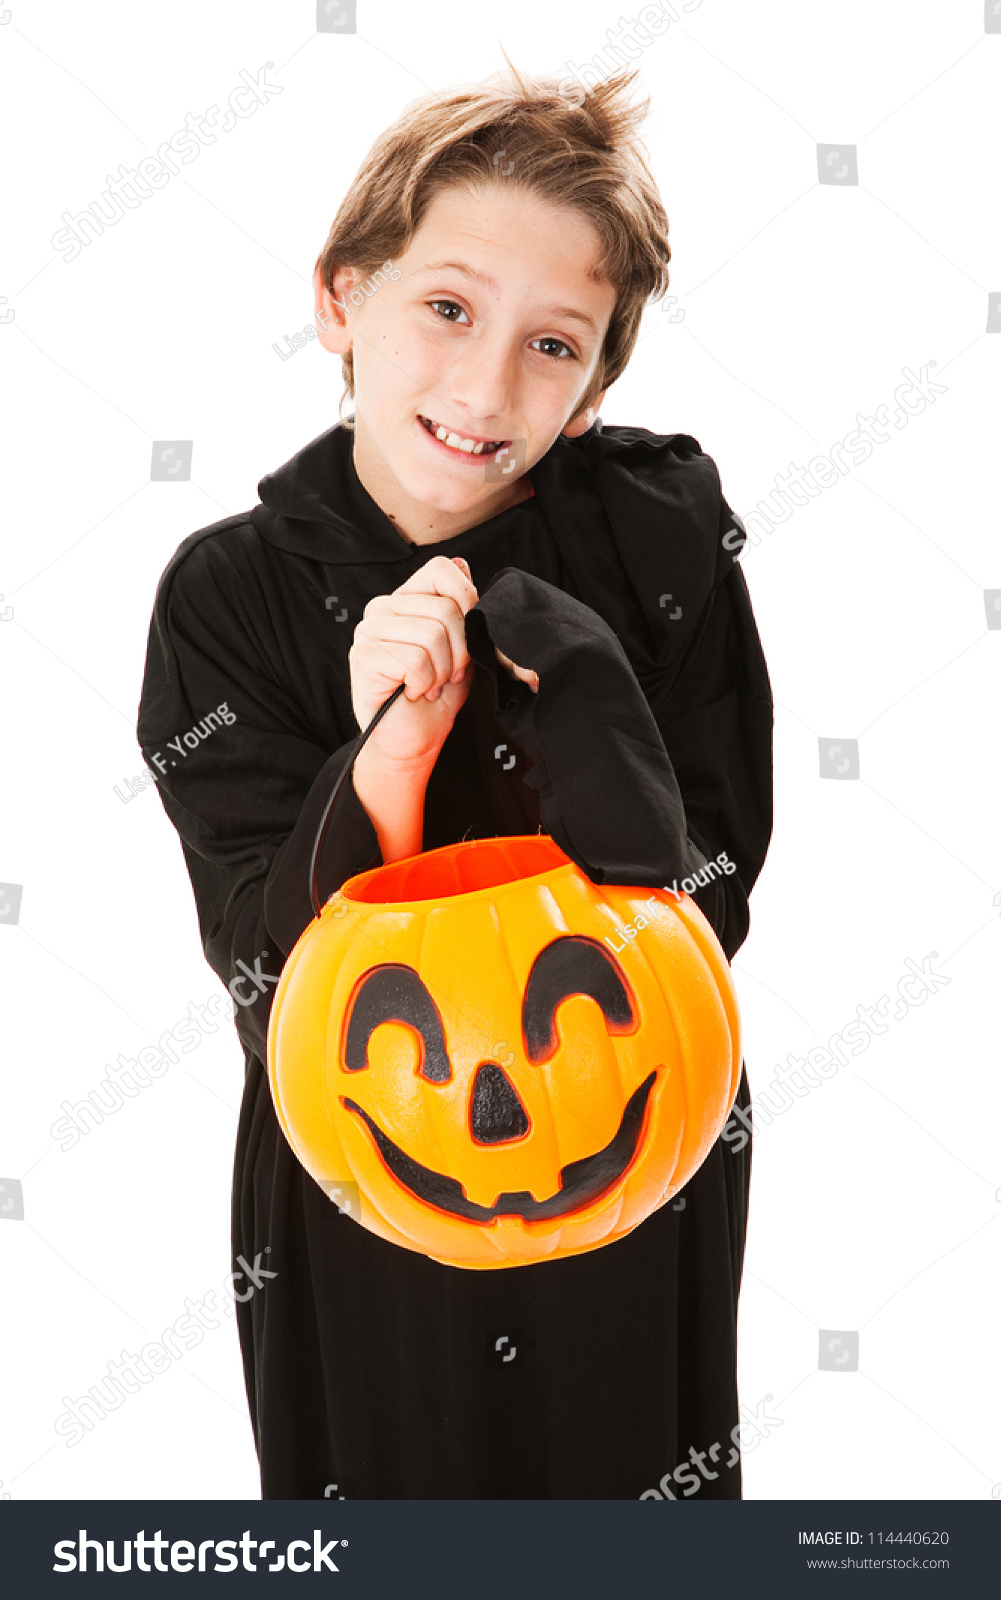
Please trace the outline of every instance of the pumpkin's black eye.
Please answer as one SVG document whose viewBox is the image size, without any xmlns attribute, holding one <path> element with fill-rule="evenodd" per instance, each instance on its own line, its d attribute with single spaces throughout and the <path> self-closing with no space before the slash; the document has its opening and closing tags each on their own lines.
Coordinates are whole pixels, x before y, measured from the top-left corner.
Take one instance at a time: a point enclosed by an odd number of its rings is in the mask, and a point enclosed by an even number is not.
<svg viewBox="0 0 1001 1600">
<path fill-rule="evenodd" d="M 369 970 L 360 982 L 351 1004 L 342 1062 L 347 1071 L 358 1071 L 368 1067 L 368 1044 L 374 1029 L 384 1022 L 397 1021 L 411 1026 L 419 1035 L 422 1045 L 421 1075 L 429 1082 L 442 1083 L 451 1081 L 452 1071 L 447 1052 L 441 1016 L 426 986 L 414 969 L 407 965 L 387 963 Z"/>
<path fill-rule="evenodd" d="M 556 1051 L 558 1040 L 555 1025 L 556 1011 L 561 1001 L 572 995 L 583 994 L 592 997 L 601 1008 L 610 1032 L 628 1032 L 635 1027 L 635 1015 L 621 967 L 597 941 L 584 936 L 560 936 L 541 951 L 533 963 L 526 986 L 522 1012 L 522 1028 L 527 1057 L 534 1065 L 546 1061 Z"/>
</svg>

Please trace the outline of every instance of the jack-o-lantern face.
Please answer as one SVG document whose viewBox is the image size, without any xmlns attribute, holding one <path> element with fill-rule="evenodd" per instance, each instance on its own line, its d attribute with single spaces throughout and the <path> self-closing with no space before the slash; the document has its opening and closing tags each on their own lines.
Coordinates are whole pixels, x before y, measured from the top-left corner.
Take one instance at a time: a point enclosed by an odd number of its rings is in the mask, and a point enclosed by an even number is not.
<svg viewBox="0 0 1001 1600">
<path fill-rule="evenodd" d="M 644 890 L 593 885 L 549 838 L 529 836 L 470 842 L 392 864 L 348 881 L 301 938 L 282 972 L 269 1025 L 269 1077 L 279 1120 L 298 1158 L 329 1195 L 358 1197 L 351 1214 L 382 1237 L 451 1264 L 470 1267 L 506 1267 L 591 1249 L 627 1233 L 674 1194 L 700 1165 L 731 1110 L 740 1070 L 739 1019 L 725 956 L 694 902 Z"/>
<path fill-rule="evenodd" d="M 501 1215 L 515 1214 L 531 1221 L 561 1217 L 598 1199 L 624 1172 L 634 1154 L 655 1072 L 651 1073 L 629 1098 L 614 1136 L 605 1147 L 560 1169 L 558 1193 L 538 1200 L 529 1191 L 503 1192 L 491 1207 L 469 1201 L 459 1180 L 425 1167 L 404 1152 L 357 1101 L 342 1096 L 341 1103 L 364 1120 L 389 1170 L 406 1189 L 436 1209 L 477 1222 L 489 1222 Z M 558 1045 L 555 1023 L 557 1006 L 570 995 L 587 994 L 599 1005 L 610 1032 L 632 1032 L 638 1022 L 624 977 L 614 956 L 590 939 L 564 934 L 538 954 L 528 977 L 522 1008 L 522 1039 L 527 1060 L 535 1066 L 551 1059 Z M 388 964 L 370 970 L 361 981 L 351 1006 L 343 1062 L 349 1072 L 368 1068 L 367 1049 L 372 1030 L 387 1020 L 409 1024 L 420 1037 L 423 1055 L 417 1072 L 429 1083 L 449 1083 L 453 1077 L 441 1017 L 425 984 L 413 968 Z M 527 1138 L 532 1123 L 510 1074 L 496 1061 L 480 1061 L 472 1075 L 468 1103 L 469 1136 L 474 1143 L 494 1146 Z"/>
</svg>

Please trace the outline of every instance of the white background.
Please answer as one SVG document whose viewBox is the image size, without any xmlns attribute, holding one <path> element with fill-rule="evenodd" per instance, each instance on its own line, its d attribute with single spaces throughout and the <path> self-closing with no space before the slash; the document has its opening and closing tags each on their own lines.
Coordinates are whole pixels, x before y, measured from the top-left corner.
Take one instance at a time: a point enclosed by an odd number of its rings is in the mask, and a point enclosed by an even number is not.
<svg viewBox="0 0 1001 1600">
<path fill-rule="evenodd" d="M 774 841 L 752 900 L 752 933 L 735 961 L 752 1093 L 766 1089 L 776 1063 L 826 1041 L 934 950 L 950 983 L 757 1135 L 739 1335 L 740 1398 L 780 1419 L 744 1454 L 747 1498 L 988 1498 L 1001 1479 L 997 1359 L 998 1291 L 997 1008 L 989 1003 L 999 944 L 996 742 L 1000 643 L 986 628 L 983 589 L 1001 586 L 996 494 L 998 340 L 988 335 L 988 292 L 1001 288 L 997 160 L 1001 35 L 985 36 L 984 0 L 701 1 L 644 50 L 638 65 L 653 103 L 646 140 L 671 223 L 673 305 L 652 308 L 629 368 L 604 403 L 604 421 L 693 434 L 718 463 L 729 504 L 746 516 L 787 468 L 827 450 L 925 364 L 947 391 L 742 557 L 776 697 Z M 52 1430 L 65 1396 L 82 1396 L 120 1352 L 156 1338 L 229 1270 L 229 1196 L 243 1057 L 230 1021 L 68 1152 L 49 1133 L 63 1099 L 83 1099 L 120 1052 L 133 1055 L 221 987 L 204 960 L 179 842 L 151 789 L 124 805 L 113 787 L 143 770 L 133 733 L 155 584 L 181 538 L 256 502 L 256 481 L 336 420 L 341 366 L 314 342 L 283 363 L 272 346 L 312 317 L 311 270 L 339 201 L 372 140 L 415 95 L 502 68 L 499 41 L 527 72 L 592 61 L 626 12 L 589 2 L 448 8 L 359 0 L 357 35 L 317 34 L 312 4 L 11 4 L 0 32 L 5 161 L 2 434 L 6 458 L 0 620 L 5 715 L 1 879 L 24 886 L 20 924 L 0 928 L 4 1034 L 0 1177 L 23 1181 L 25 1221 L 1 1223 L 3 1412 L 0 1493 L 19 1497 L 258 1497 L 259 1484 L 233 1316 L 70 1449 Z M 282 89 L 68 264 L 50 244 L 63 212 L 87 208 L 122 162 L 131 166 L 268 62 Z M 154 439 L 194 439 L 190 482 L 149 482 Z M 819 1329 L 859 1332 L 858 1372 L 818 1371 Z M 819 185 L 816 145 L 857 145 L 859 185 Z M 818 739 L 859 739 L 859 780 L 822 781 Z"/>
</svg>

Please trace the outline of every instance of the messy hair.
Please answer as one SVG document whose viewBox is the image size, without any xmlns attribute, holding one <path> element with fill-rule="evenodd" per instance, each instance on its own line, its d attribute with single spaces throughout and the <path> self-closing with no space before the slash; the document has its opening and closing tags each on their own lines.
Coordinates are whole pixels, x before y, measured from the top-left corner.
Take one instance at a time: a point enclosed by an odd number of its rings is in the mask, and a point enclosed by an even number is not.
<svg viewBox="0 0 1001 1600">
<path fill-rule="evenodd" d="M 637 70 L 622 69 L 586 91 L 565 79 L 522 75 L 509 63 L 510 70 L 473 85 L 437 91 L 412 102 L 372 145 L 337 212 L 316 265 L 330 293 L 337 267 L 352 267 L 363 277 L 406 251 L 434 196 L 448 187 L 514 183 L 561 206 L 571 206 L 587 217 L 602 243 L 594 274 L 612 284 L 617 295 L 592 384 L 573 415 L 580 416 L 623 371 L 636 342 L 644 306 L 665 294 L 669 280 L 668 220 L 637 133 L 648 112 L 649 96 L 636 103 L 626 99 Z M 354 395 L 353 351 L 341 355 L 346 397 Z"/>
</svg>

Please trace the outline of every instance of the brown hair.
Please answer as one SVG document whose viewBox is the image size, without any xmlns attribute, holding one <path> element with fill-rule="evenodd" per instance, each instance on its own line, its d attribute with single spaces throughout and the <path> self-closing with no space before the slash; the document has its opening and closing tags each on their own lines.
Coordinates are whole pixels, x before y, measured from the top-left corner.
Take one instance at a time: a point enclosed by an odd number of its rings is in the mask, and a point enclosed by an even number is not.
<svg viewBox="0 0 1001 1600">
<path fill-rule="evenodd" d="M 594 380 L 574 415 L 580 415 L 623 371 L 637 339 L 642 312 L 649 301 L 662 297 L 669 285 L 668 219 L 636 133 L 648 113 L 649 97 L 634 105 L 625 96 L 638 74 L 635 69 L 623 69 L 586 91 L 570 80 L 521 75 L 509 62 L 510 74 L 500 73 L 482 83 L 439 91 L 413 101 L 371 147 L 338 211 L 316 265 L 330 293 L 337 266 L 355 267 L 363 278 L 406 251 L 433 197 L 445 187 L 514 181 L 536 194 L 584 213 L 599 235 L 602 248 L 595 271 L 618 291 Z M 341 356 L 346 396 L 354 396 L 353 351 Z"/>
</svg>

